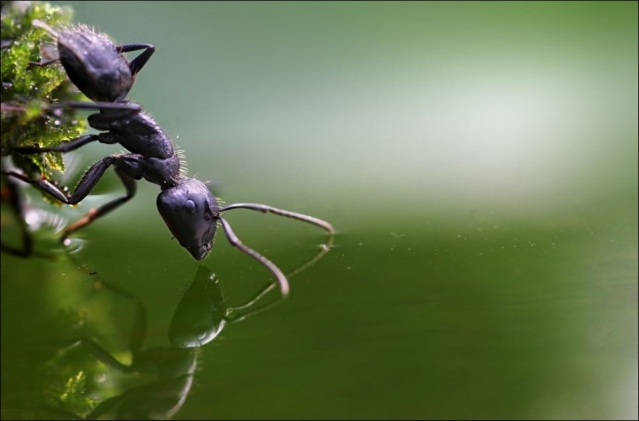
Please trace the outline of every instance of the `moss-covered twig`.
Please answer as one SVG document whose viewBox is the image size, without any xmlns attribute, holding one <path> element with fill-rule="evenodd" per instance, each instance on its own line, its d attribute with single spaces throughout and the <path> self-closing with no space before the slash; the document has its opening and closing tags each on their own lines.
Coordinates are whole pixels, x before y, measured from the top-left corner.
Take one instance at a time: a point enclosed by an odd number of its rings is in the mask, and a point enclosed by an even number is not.
<svg viewBox="0 0 639 421">
<path fill-rule="evenodd" d="M 47 58 L 45 52 L 53 46 L 53 41 L 48 33 L 43 29 L 32 25 L 33 20 L 37 19 L 51 26 L 67 26 L 71 24 L 72 11 L 68 8 L 55 7 L 47 3 L 33 2 L 3 2 L 1 23 L 2 57 L 1 65 L 2 83 L 1 99 L 2 105 L 1 138 L 2 156 L 12 156 L 13 164 L 28 174 L 39 173 L 49 176 L 52 170 L 64 171 L 61 153 L 50 153 L 35 155 L 22 155 L 13 152 L 14 148 L 36 143 L 43 147 L 55 146 L 66 140 L 73 139 L 86 131 L 85 119 L 77 117 L 74 111 L 45 112 L 45 105 L 68 100 L 81 100 L 85 98 L 69 81 L 64 70 L 60 65 L 40 66 L 32 65 Z"/>
</svg>

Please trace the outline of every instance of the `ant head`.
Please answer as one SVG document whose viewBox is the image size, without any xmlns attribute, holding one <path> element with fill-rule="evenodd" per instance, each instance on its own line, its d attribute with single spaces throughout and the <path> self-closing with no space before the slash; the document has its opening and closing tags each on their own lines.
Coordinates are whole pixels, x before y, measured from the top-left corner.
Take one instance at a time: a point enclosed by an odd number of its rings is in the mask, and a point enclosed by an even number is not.
<svg viewBox="0 0 639 421">
<path fill-rule="evenodd" d="M 162 191 L 157 199 L 158 209 L 167 226 L 180 244 L 188 250 L 195 259 L 200 260 L 206 258 L 211 251 L 212 241 L 216 231 L 219 214 L 219 207 L 216 199 L 202 182 L 195 179 L 188 179 L 175 186 Z"/>
<path fill-rule="evenodd" d="M 72 82 L 77 86 L 80 91 L 93 101 L 99 101 L 114 102 L 122 99 L 127 95 L 133 84 L 134 80 L 127 59 L 117 51 L 115 46 L 107 36 L 93 31 L 86 27 L 63 29 L 57 35 L 58 50 L 60 61 Z"/>
</svg>

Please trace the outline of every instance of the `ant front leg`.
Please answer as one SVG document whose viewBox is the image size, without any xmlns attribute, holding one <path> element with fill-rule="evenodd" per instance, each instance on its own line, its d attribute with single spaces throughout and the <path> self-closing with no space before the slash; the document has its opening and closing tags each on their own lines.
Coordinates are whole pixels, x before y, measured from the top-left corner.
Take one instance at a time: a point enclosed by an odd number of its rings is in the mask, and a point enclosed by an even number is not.
<svg viewBox="0 0 639 421">
<path fill-rule="evenodd" d="M 116 46 L 116 50 L 120 53 L 125 53 L 144 49 L 145 51 L 140 54 L 136 58 L 129 62 L 129 67 L 133 76 L 137 75 L 147 62 L 155 51 L 155 46 L 148 44 L 126 44 L 124 45 Z"/>
</svg>

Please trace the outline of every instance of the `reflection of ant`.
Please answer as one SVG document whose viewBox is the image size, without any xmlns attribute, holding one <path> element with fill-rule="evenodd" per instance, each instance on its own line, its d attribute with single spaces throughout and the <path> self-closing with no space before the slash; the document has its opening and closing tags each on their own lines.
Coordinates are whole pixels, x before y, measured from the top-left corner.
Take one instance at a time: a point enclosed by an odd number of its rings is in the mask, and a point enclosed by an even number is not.
<svg viewBox="0 0 639 421">
<path fill-rule="evenodd" d="M 114 419 L 169 419 L 182 407 L 191 388 L 198 361 L 197 357 L 199 349 L 216 338 L 227 323 L 237 322 L 270 306 L 256 306 L 258 302 L 275 284 L 270 284 L 244 305 L 236 307 L 227 307 L 218 282 L 211 270 L 204 266 L 200 266 L 192 283 L 179 303 L 173 315 L 168 333 L 171 347 L 163 348 L 143 349 L 147 331 L 147 314 L 144 306 L 138 297 L 109 283 L 101 284 L 107 289 L 121 296 L 134 300 L 136 304 L 136 315 L 129 345 L 132 353 L 132 361 L 130 365 L 121 363 L 107 351 L 90 338 L 82 337 L 71 340 L 66 349 L 77 346 L 83 346 L 105 365 L 123 372 L 132 373 L 147 373 L 156 375 L 157 379 L 147 384 L 131 388 L 119 395 L 103 400 L 86 418 L 95 419 L 107 416 Z"/>
<path fill-rule="evenodd" d="M 155 50 L 148 44 L 115 45 L 103 35 L 97 34 L 84 27 L 56 31 L 40 21 L 33 24 L 47 29 L 56 39 L 60 58 L 38 64 L 44 66 L 60 60 L 71 80 L 92 102 L 68 102 L 50 105 L 48 109 L 76 109 L 99 110 L 88 117 L 89 125 L 103 133 L 82 136 L 54 147 L 21 147 L 14 150 L 25 155 L 46 152 L 69 152 L 94 141 L 109 144 L 120 144 L 132 153 L 110 155 L 95 163 L 84 175 L 73 193 L 69 196 L 44 178 L 32 178 L 20 172 L 3 170 L 2 174 L 24 181 L 47 193 L 62 203 L 77 204 L 91 192 L 107 169 L 113 165 L 126 190 L 126 195 L 89 211 L 84 217 L 66 228 L 62 236 L 65 242 L 70 234 L 132 199 L 136 191 L 136 180 L 144 179 L 161 187 L 161 192 L 157 199 L 158 210 L 175 238 L 197 260 L 204 259 L 210 253 L 214 236 L 219 222 L 231 244 L 269 269 L 276 277 L 282 297 L 289 293 L 288 279 L 275 264 L 241 242 L 221 213 L 234 209 L 245 209 L 274 214 L 303 221 L 325 229 L 331 235 L 319 254 L 325 253 L 333 242 L 334 230 L 330 223 L 317 218 L 276 208 L 262 204 L 239 203 L 221 207 L 204 183 L 188 177 L 181 171 L 180 158 L 169 137 L 151 117 L 141 111 L 141 107 L 124 99 L 133 84 L 135 77 Z M 146 50 L 129 63 L 122 53 L 141 49 Z"/>
</svg>

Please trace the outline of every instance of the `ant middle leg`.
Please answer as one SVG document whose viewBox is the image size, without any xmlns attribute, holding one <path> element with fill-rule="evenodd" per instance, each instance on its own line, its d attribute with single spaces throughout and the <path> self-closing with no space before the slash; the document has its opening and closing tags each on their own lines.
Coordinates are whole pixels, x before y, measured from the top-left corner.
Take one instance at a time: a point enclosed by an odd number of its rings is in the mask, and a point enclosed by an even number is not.
<svg viewBox="0 0 639 421">
<path fill-rule="evenodd" d="M 94 116 L 99 116 L 109 122 L 116 121 L 130 117 L 141 112 L 142 108 L 139 104 L 132 103 L 127 101 L 111 102 L 95 102 L 73 101 L 60 102 L 62 103 L 51 104 L 46 107 L 50 110 L 61 109 L 70 109 L 91 110 L 106 111 L 107 113 L 102 115 L 96 114 L 89 117 L 89 122 L 91 125 L 91 117 Z"/>
<path fill-rule="evenodd" d="M 84 217 L 66 227 L 61 238 L 63 242 L 74 232 L 88 225 L 97 219 L 107 214 L 128 201 L 135 195 L 137 189 L 137 185 L 135 180 L 124 173 L 120 169 L 116 168 L 115 170 L 125 187 L 126 191 L 126 195 L 109 202 L 99 207 L 91 209 Z"/>
</svg>

